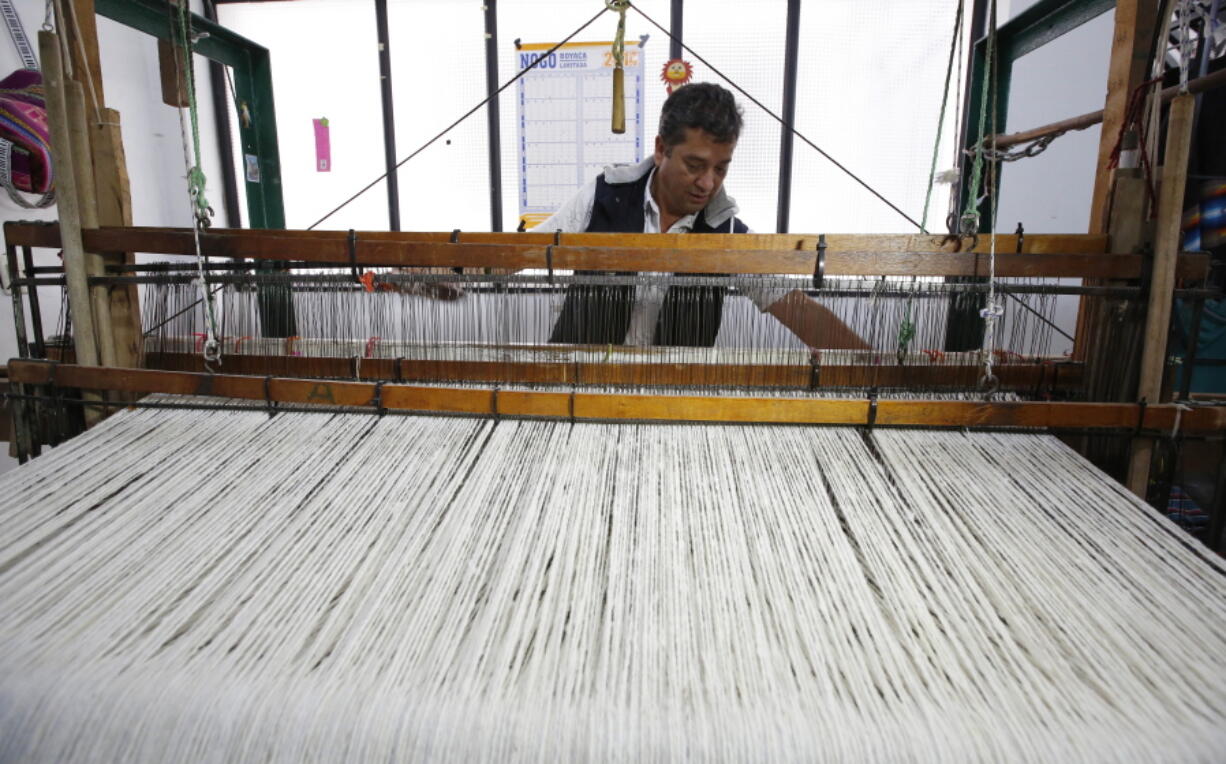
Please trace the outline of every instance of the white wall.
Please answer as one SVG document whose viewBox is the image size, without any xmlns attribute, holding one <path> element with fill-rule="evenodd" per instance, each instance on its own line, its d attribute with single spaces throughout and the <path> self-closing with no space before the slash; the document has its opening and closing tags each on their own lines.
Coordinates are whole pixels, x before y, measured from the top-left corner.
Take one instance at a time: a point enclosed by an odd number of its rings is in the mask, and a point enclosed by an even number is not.
<svg viewBox="0 0 1226 764">
<path fill-rule="evenodd" d="M 1014 62 L 1005 133 L 1019 131 L 1103 108 L 1106 100 L 1108 67 L 1114 27 L 1114 11 L 1107 12 Z M 999 233 L 1012 233 L 1020 221 L 1028 233 L 1087 233 L 1101 130 L 1097 124 L 1089 129 L 1067 134 L 1057 139 L 1039 156 L 1005 164 L 1001 177 L 1001 189 L 996 228 Z M 1074 334 L 1079 298 L 1062 296 L 1057 303 L 1055 323 L 1068 333 Z M 1072 350 L 1072 341 L 1056 336 L 1051 351 L 1058 355 Z M 1014 1 L 1014 14 L 1032 4 Z"/>
<path fill-rule="evenodd" d="M 119 110 L 131 189 L 134 224 L 149 226 L 189 226 L 192 214 L 187 193 L 181 133 L 176 109 L 162 104 L 156 40 L 99 16 L 97 23 L 106 106 Z M 224 224 L 221 176 L 210 90 L 210 78 L 207 62 L 197 56 L 196 69 L 203 166 L 208 183 L 207 194 L 214 208 L 219 211 L 218 224 Z M 0 307 L 0 359 L 6 360 L 18 354 L 10 298 L 4 294 L 4 305 Z M 35 46 L 45 7 L 43 0 L 16 0 L 15 5 L 31 41 Z M 5 194 L 0 193 L 0 220 L 54 220 L 58 216 L 54 206 L 46 210 L 25 210 L 12 203 Z M 49 336 L 56 331 L 60 303 L 59 288 L 40 289 L 45 334 Z M 0 74 L 7 74 L 22 65 L 11 43 L 5 34 L 0 42 Z M 57 253 L 49 250 L 35 250 L 35 265 L 58 265 Z M 9 469 L 15 463 L 6 453 L 0 456 L 0 472 Z M 198 0 L 193 0 L 193 11 L 203 13 Z"/>
</svg>

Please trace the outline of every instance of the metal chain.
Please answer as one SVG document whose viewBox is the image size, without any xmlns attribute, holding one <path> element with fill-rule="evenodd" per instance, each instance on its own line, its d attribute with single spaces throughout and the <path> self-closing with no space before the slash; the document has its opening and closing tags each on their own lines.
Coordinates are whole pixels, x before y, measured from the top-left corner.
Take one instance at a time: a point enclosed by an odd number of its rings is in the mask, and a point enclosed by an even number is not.
<svg viewBox="0 0 1226 764">
<path fill-rule="evenodd" d="M 1063 135 L 1068 131 L 1059 131 L 1041 137 L 1031 142 L 1022 148 L 1013 151 L 996 149 L 994 144 L 983 149 L 983 155 L 986 160 L 997 162 L 1009 162 L 1034 157 L 1042 153 L 1055 139 Z M 975 155 L 976 151 L 968 148 L 965 152 L 969 157 Z"/>
</svg>

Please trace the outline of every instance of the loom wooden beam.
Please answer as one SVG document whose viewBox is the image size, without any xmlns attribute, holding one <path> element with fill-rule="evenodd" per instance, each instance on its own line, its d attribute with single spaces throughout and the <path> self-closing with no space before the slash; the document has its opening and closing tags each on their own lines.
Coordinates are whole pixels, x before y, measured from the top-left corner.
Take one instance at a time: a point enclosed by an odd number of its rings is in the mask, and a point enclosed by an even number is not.
<svg viewBox="0 0 1226 764">
<path fill-rule="evenodd" d="M 1107 91 L 1103 111 L 1095 178 L 1090 211 L 1089 232 L 1094 233 L 1106 233 L 1108 226 L 1108 202 L 1112 181 L 1112 172 L 1109 168 L 1111 154 L 1123 128 L 1129 101 L 1134 91 L 1146 78 L 1150 62 L 1150 52 L 1158 6 L 1161 0 L 1117 0 L 1114 18 L 1114 32 L 1108 72 Z"/>
<path fill-rule="evenodd" d="M 490 268 L 507 270 L 540 269 L 614 271 L 664 271 L 678 273 L 813 274 L 817 253 L 791 246 L 802 239 L 787 235 L 654 235 L 562 234 L 557 245 L 536 243 L 542 236 L 529 234 L 471 234 L 454 244 L 446 240 L 451 234 L 384 234 L 358 237 L 356 261 L 361 266 Z M 903 248 L 910 243 L 939 241 L 939 237 L 829 236 L 844 243 L 826 250 L 826 276 L 988 276 L 988 258 L 977 252 L 914 251 Z M 1013 254 L 1004 241 L 996 258 L 996 272 L 999 277 L 1140 278 L 1143 265 L 1141 256 L 1104 254 L 1105 236 L 1056 235 L 1025 237 L 1026 254 Z M 304 262 L 336 265 L 350 262 L 346 236 L 333 233 L 211 231 L 201 236 L 201 249 L 208 256 Z M 185 229 L 101 228 L 84 232 L 85 245 L 98 251 L 135 251 L 168 254 L 195 254 L 192 232 Z M 11 242 L 32 246 L 57 247 L 58 233 L 53 227 L 29 224 L 6 224 Z M 1178 258 L 1177 277 L 1201 280 L 1207 273 L 1210 258 L 1202 254 L 1184 254 Z"/>
<path fill-rule="evenodd" d="M 635 247 L 671 250 L 765 250 L 814 252 L 818 236 L 802 234 L 639 234 L 561 233 L 557 244 L 587 247 Z M 981 237 L 973 249 L 966 248 L 970 241 L 948 242 L 944 237 L 913 234 L 827 234 L 827 254 L 884 252 L 907 253 L 975 252 L 987 255 L 990 245 L 987 237 Z M 1024 236 L 1022 254 L 1103 254 L 1107 252 L 1107 236 L 1101 235 L 1063 234 L 1033 234 Z M 259 241 L 269 237 L 281 240 L 296 240 L 295 246 L 317 247 L 319 242 L 329 242 L 329 252 L 334 252 L 336 242 L 344 243 L 349 235 L 346 231 L 211 229 L 207 235 L 220 241 L 232 237 Z M 105 232 L 110 236 L 133 237 L 125 240 L 145 246 L 153 253 L 167 246 L 182 248 L 183 237 L 191 237 L 191 230 L 184 228 L 126 227 Z M 554 234 L 516 233 L 461 233 L 455 236 L 460 244 L 502 244 L 539 248 L 556 243 Z M 450 244 L 452 232 L 414 232 L 358 231 L 358 242 L 397 242 L 409 244 Z M 13 223 L 11 232 L 22 239 L 14 243 L 30 246 L 54 247 L 59 245 L 55 227 L 39 223 Z M 997 235 L 997 252 L 1016 253 L 1018 239 L 1012 235 Z"/>
<path fill-rule="evenodd" d="M 69 127 L 68 107 L 65 92 L 64 72 L 58 38 L 53 32 L 39 31 L 39 42 L 44 74 L 48 120 L 51 130 L 59 219 L 63 253 L 70 308 L 74 326 L 74 340 L 77 357 L 87 364 L 96 365 L 100 358 L 96 341 L 95 326 L 91 308 L 84 248 L 81 235 L 81 214 Z"/>
<path fill-rule="evenodd" d="M 794 364 L 605 363 L 542 360 L 538 362 L 474 361 L 250 355 L 235 354 L 224 357 L 227 372 L 262 376 L 273 374 L 309 377 L 355 378 L 365 380 L 492 382 L 538 384 L 641 385 L 784 388 L 879 387 L 947 387 L 972 388 L 983 373 L 980 365 L 904 365 L 823 364 L 816 369 Z M 1009 363 L 993 367 L 1004 389 L 1079 389 L 1084 372 L 1082 364 Z M 205 372 L 203 359 L 199 353 L 147 353 L 146 368 L 173 371 Z"/>
<path fill-rule="evenodd" d="M 323 404 L 333 406 L 380 406 L 390 410 L 594 420 L 666 421 L 838 425 L 868 424 L 873 405 L 865 399 L 833 399 L 730 397 L 485 390 L 374 383 L 80 366 L 16 359 L 8 363 L 12 382 L 56 387 L 215 396 L 290 404 Z M 1057 428 L 1170 431 L 1177 425 L 1185 432 L 1220 432 L 1226 429 L 1226 406 L 1203 406 L 1184 411 L 1179 406 L 1163 404 L 1144 407 L 1126 403 L 993 402 L 882 400 L 876 404 L 875 424 L 886 426 Z"/>
<path fill-rule="evenodd" d="M 1174 260 L 1180 243 L 1183 205 L 1195 110 L 1194 96 L 1184 93 L 1173 100 L 1170 107 L 1162 183 L 1158 203 L 1155 254 L 1148 307 L 1143 338 L 1143 351 L 1137 393 L 1138 399 L 1153 402 L 1160 402 L 1164 375 L 1167 364 L 1167 341 L 1169 336 L 1175 278 Z M 1127 487 L 1142 498 L 1146 498 L 1153 446 L 1152 440 L 1139 439 L 1134 443 Z"/>
</svg>

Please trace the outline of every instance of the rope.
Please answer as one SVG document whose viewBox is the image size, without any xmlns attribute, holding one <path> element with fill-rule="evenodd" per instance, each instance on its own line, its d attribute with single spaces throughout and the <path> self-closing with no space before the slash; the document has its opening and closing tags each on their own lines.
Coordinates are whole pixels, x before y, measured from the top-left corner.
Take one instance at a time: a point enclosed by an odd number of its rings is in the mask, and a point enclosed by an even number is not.
<svg viewBox="0 0 1226 764">
<path fill-rule="evenodd" d="M 980 218 L 979 210 L 981 186 L 985 156 L 987 152 L 984 139 L 988 119 L 989 103 L 994 103 L 995 89 L 991 87 L 994 75 L 993 65 L 996 53 L 995 47 L 996 29 L 996 0 L 992 0 L 990 7 L 990 26 L 985 44 L 984 69 L 980 92 L 980 106 L 970 185 L 968 191 L 966 203 L 961 219 L 961 229 L 964 234 L 978 233 Z M 995 144 L 995 130 L 993 130 L 991 143 L 994 152 Z M 995 109 L 992 109 L 993 124 L 995 120 Z"/>
<path fill-rule="evenodd" d="M 984 324 L 981 358 L 983 369 L 980 386 L 988 396 L 994 393 L 1000 382 L 993 372 L 993 363 L 997 324 L 1004 312 L 1003 306 L 997 301 L 995 266 L 996 246 L 995 219 L 998 201 L 996 182 L 997 163 L 990 163 L 988 167 L 989 177 L 991 218 L 992 222 L 990 233 L 988 293 L 985 306 L 979 311 Z M 985 49 L 985 73 L 980 118 L 980 136 L 982 136 L 989 105 L 991 113 L 991 133 L 990 146 L 992 153 L 996 153 L 996 138 L 997 88 L 989 87 L 992 80 L 992 66 L 995 53 L 996 22 L 996 0 L 991 0 L 989 8 L 990 26 Z M 980 140 L 972 186 L 972 195 L 968 199 L 968 206 L 978 194 L 979 172 L 982 168 L 984 156 L 983 141 Z M 978 228 L 978 211 L 976 207 L 975 213 L 976 229 Z"/>
<path fill-rule="evenodd" d="M 625 15 L 630 5 L 630 0 L 605 0 L 606 9 L 618 13 L 619 17 L 616 34 L 613 42 L 612 51 L 615 67 L 620 68 L 624 66 Z"/>
<path fill-rule="evenodd" d="M 167 7 L 172 11 L 170 22 L 175 51 L 176 86 L 185 82 L 191 126 L 191 147 L 195 155 L 189 154 L 187 130 L 182 107 L 178 109 L 189 197 L 194 220 L 193 239 L 197 269 L 197 280 L 205 308 L 206 336 L 202 351 L 206 368 L 211 370 L 212 364 L 220 364 L 222 351 L 218 336 L 215 304 L 209 287 L 200 240 L 200 230 L 209 226 L 213 211 L 205 197 L 206 178 L 201 168 L 202 156 L 194 82 L 192 41 L 190 30 L 190 13 L 185 0 Z M 180 55 L 183 65 L 180 70 Z"/>
<path fill-rule="evenodd" d="M 718 76 L 722 78 L 735 90 L 758 107 L 796 137 L 813 149 L 837 168 L 917 228 L 923 231 L 923 226 L 849 169 L 816 144 L 764 104 L 753 96 L 704 58 L 689 47 L 679 38 L 673 36 L 669 30 L 655 21 L 637 6 L 632 4 L 631 8 L 652 25 Z"/>
<path fill-rule="evenodd" d="M 496 90 L 445 128 L 399 162 L 391 169 L 381 174 L 361 189 L 306 228 L 306 230 L 312 230 L 385 179 L 393 172 L 418 155 L 487 104 L 530 71 L 588 27 L 609 9 L 605 6 L 586 22 L 560 42 L 538 57 L 528 66 L 513 76 Z"/>
</svg>

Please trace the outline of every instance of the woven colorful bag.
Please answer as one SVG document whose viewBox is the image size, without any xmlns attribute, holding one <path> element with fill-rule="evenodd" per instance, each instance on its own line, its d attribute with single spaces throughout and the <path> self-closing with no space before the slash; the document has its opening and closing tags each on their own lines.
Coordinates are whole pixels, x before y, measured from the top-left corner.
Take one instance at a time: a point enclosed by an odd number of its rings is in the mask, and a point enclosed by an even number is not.
<svg viewBox="0 0 1226 764">
<path fill-rule="evenodd" d="M 0 10 L 24 66 L 0 81 L 0 182 L 14 202 L 26 208 L 42 208 L 54 203 L 54 184 L 50 145 L 50 133 L 46 114 L 43 82 L 33 50 L 26 37 L 19 17 L 10 0 L 0 0 Z M 20 192 L 43 195 L 36 201 L 28 201 Z"/>
<path fill-rule="evenodd" d="M 9 167 L 12 185 L 22 192 L 45 194 L 53 189 L 53 176 L 51 167 L 50 140 L 43 93 L 41 72 L 22 68 L 0 81 L 0 137 L 11 143 Z"/>
</svg>

